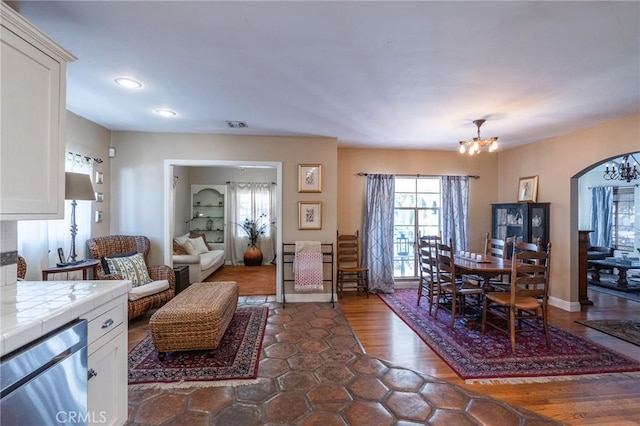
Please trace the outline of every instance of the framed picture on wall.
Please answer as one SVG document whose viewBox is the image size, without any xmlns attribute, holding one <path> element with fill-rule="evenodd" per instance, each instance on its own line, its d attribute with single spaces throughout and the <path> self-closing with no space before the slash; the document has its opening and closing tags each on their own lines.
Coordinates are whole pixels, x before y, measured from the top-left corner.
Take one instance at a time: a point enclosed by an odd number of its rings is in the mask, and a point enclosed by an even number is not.
<svg viewBox="0 0 640 426">
<path fill-rule="evenodd" d="M 304 201 L 299 203 L 299 230 L 320 230 L 322 227 L 322 222 L 321 218 L 322 212 L 321 207 L 322 203 L 319 201 Z"/>
<path fill-rule="evenodd" d="M 319 193 L 322 189 L 322 166 L 319 164 L 299 164 L 298 169 L 298 173 L 299 185 L 298 192 L 303 193 L 305 192 L 310 193 L 315 192 Z"/>
<path fill-rule="evenodd" d="M 519 179 L 518 188 L 518 202 L 537 202 L 538 182 L 538 176 L 537 176 L 522 177 Z"/>
</svg>

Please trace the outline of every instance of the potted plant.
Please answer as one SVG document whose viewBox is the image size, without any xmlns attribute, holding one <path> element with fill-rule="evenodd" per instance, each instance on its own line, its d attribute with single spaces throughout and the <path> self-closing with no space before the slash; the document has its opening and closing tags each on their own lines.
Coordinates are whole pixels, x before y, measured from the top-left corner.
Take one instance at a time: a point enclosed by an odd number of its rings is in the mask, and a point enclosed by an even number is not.
<svg viewBox="0 0 640 426">
<path fill-rule="evenodd" d="M 262 264 L 263 256 L 262 252 L 256 245 L 260 237 L 265 234 L 269 224 L 266 220 L 267 215 L 263 213 L 255 219 L 251 219 L 247 218 L 243 223 L 239 224 L 249 238 L 249 246 L 244 255 L 244 262 L 245 266 L 258 266 Z"/>
</svg>

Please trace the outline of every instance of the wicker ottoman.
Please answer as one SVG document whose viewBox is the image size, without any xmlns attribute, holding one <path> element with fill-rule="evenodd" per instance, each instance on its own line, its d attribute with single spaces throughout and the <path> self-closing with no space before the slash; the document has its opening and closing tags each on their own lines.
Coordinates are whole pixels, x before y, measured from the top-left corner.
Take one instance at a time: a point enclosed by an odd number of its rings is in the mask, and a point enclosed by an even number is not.
<svg viewBox="0 0 640 426">
<path fill-rule="evenodd" d="M 149 323 L 154 344 L 162 360 L 165 352 L 194 350 L 213 349 L 217 347 L 237 308 L 238 294 L 238 286 L 236 282 L 207 282 L 205 283 L 195 283 L 191 285 L 155 312 L 150 319 Z"/>
</svg>

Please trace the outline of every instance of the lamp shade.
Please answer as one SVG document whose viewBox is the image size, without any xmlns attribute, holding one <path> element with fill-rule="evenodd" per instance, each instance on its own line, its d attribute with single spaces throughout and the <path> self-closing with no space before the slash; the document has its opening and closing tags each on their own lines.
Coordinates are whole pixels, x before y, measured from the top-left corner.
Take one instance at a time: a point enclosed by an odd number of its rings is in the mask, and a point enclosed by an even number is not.
<svg viewBox="0 0 640 426">
<path fill-rule="evenodd" d="M 65 200 L 95 200 L 95 193 L 92 185 L 90 176 L 86 174 L 67 172 L 65 174 Z"/>
</svg>

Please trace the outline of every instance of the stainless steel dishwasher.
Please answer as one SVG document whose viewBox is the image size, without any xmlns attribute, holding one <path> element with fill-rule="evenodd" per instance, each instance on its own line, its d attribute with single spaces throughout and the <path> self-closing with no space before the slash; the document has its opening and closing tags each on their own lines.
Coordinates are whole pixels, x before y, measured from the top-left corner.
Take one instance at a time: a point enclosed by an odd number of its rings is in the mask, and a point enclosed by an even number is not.
<svg viewBox="0 0 640 426">
<path fill-rule="evenodd" d="M 27 426 L 42 425 L 86 425 L 88 421 L 87 404 L 87 320 L 77 320 L 48 334 L 37 340 L 7 355 L 0 360 L 0 422 L 1 426 L 23 425 Z"/>
</svg>

